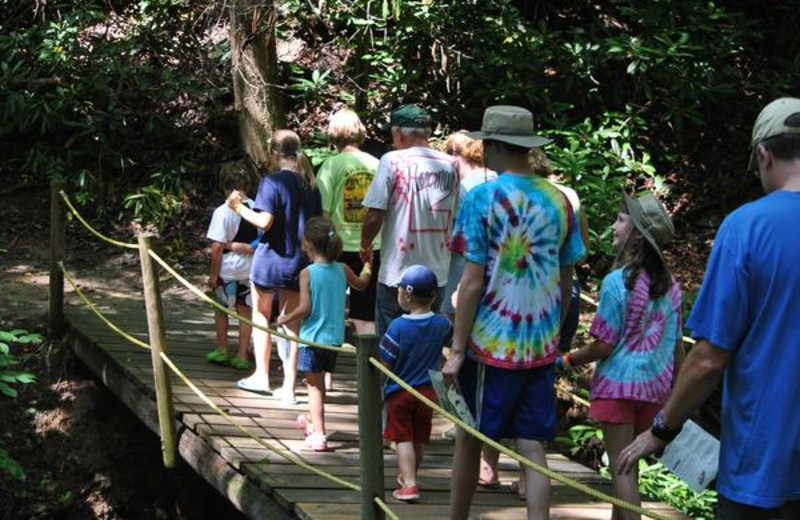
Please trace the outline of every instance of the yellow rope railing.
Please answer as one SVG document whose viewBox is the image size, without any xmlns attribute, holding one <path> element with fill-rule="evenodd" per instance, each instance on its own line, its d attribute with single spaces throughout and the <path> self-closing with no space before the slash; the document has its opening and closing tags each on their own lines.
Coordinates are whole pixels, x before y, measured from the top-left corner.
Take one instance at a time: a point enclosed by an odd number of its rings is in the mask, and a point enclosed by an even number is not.
<svg viewBox="0 0 800 520">
<path fill-rule="evenodd" d="M 119 241 L 102 234 L 92 226 L 85 219 L 72 204 L 67 194 L 62 189 L 59 194 L 70 211 L 80 223 L 82 223 L 87 230 L 102 240 L 110 244 L 120 247 L 134 249 L 138 249 L 138 245 L 136 244 Z"/>
<path fill-rule="evenodd" d="M 453 422 L 468 433 L 488 445 L 522 464 L 551 479 L 603 501 L 647 517 L 657 520 L 670 520 L 669 517 L 596 490 L 586 485 L 562 475 L 536 463 L 486 436 L 457 417 L 451 414 L 416 390 L 376 359 L 370 357 L 370 363 L 388 377 L 436 412 Z"/>
</svg>

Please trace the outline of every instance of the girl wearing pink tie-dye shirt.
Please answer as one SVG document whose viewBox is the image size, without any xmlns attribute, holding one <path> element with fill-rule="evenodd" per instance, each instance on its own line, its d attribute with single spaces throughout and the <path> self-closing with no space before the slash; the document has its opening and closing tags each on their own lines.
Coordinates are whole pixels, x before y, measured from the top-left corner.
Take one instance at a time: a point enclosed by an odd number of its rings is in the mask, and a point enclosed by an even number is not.
<svg viewBox="0 0 800 520">
<path fill-rule="evenodd" d="M 662 249 L 672 238 L 674 230 L 670 217 L 661 203 L 650 193 L 635 198 L 627 197 L 613 226 L 614 245 L 621 267 L 608 274 L 602 282 L 598 311 L 590 330 L 594 342 L 559 359 L 559 364 L 566 369 L 597 360 L 591 395 L 590 417 L 601 422 L 606 449 L 609 456 L 614 490 L 619 498 L 638 505 L 640 501 L 638 489 L 638 474 L 620 475 L 616 473 L 616 462 L 622 448 L 631 443 L 637 434 L 649 428 L 654 418 L 668 399 L 673 382 L 683 358 L 680 288 L 664 263 Z M 620 520 L 640 519 L 639 515 L 615 507 L 612 518 Z"/>
</svg>

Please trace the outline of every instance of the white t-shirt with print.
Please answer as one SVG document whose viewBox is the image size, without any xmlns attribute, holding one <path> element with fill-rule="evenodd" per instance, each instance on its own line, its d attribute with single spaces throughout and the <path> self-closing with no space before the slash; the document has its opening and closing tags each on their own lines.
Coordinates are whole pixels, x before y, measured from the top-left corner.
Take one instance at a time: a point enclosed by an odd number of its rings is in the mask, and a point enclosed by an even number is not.
<svg viewBox="0 0 800 520">
<path fill-rule="evenodd" d="M 226 204 L 222 204 L 214 210 L 206 236 L 210 240 L 226 244 L 232 241 L 237 233 L 242 219 Z M 245 255 L 228 251 L 223 256 L 219 274 L 222 279 L 228 281 L 245 281 L 249 280 L 253 257 L 252 254 Z M 249 199 L 243 203 L 252 208 L 253 201 Z"/>
<path fill-rule="evenodd" d="M 440 286 L 446 285 L 450 256 L 448 244 L 458 201 L 459 177 L 455 161 L 449 155 L 424 147 L 412 147 L 407 149 L 389 152 L 381 158 L 377 172 L 363 202 L 364 206 L 386 211 L 381 236 L 381 265 L 377 281 L 392 287 L 399 281 L 405 269 L 414 264 L 424 264 L 436 274 Z"/>
</svg>

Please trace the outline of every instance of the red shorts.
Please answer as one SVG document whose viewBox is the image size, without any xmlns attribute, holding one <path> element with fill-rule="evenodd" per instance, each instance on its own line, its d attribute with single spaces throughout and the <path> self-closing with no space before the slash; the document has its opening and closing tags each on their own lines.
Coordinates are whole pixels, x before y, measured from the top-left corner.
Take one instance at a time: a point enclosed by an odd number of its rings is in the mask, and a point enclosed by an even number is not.
<svg viewBox="0 0 800 520">
<path fill-rule="evenodd" d="M 401 389 L 391 394 L 386 401 L 387 413 L 387 420 L 384 432 L 384 438 L 389 441 L 397 442 L 410 442 L 426 444 L 430 441 L 433 413 L 431 409 L 407 391 Z M 431 386 L 426 385 L 414 388 L 430 400 L 436 401 L 436 394 Z"/>
<path fill-rule="evenodd" d="M 620 399 L 596 399 L 591 402 L 589 413 L 589 417 L 596 420 L 617 424 L 633 424 L 637 434 L 650 428 L 654 417 L 661 409 L 663 405 L 632 400 Z"/>
</svg>

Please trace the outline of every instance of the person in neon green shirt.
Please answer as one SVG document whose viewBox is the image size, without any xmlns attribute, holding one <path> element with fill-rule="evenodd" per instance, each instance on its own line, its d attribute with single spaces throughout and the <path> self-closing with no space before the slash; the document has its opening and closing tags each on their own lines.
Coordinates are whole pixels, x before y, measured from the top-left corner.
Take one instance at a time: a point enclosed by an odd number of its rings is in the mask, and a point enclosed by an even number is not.
<svg viewBox="0 0 800 520">
<path fill-rule="evenodd" d="M 339 153 L 327 159 L 321 166 L 317 175 L 317 185 L 321 193 L 323 213 L 331 219 L 334 227 L 343 240 L 343 250 L 340 261 L 347 265 L 355 272 L 360 272 L 363 267 L 359 254 L 361 235 L 361 226 L 367 210 L 362 203 L 375 175 L 379 162 L 377 158 L 360 150 L 365 137 L 365 128 L 357 114 L 350 109 L 344 108 L 334 113 L 329 122 L 328 137 Z M 349 316 L 353 321 L 358 334 L 374 332 L 373 326 L 375 307 L 376 278 L 374 277 L 365 291 L 350 294 Z M 374 272 L 378 272 L 380 254 L 374 254 Z M 376 253 L 380 248 L 380 238 L 373 240 L 373 249 Z"/>
</svg>

